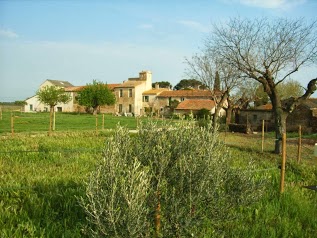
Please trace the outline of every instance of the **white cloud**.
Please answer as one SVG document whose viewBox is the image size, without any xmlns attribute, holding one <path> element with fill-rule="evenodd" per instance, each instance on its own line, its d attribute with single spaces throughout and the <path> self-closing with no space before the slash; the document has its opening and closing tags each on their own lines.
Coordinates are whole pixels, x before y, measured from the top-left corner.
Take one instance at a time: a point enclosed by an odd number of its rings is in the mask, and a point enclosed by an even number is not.
<svg viewBox="0 0 317 238">
<path fill-rule="evenodd" d="M 209 31 L 209 29 L 205 26 L 198 22 L 189 20 L 180 20 L 182 21 L 178 21 L 178 23 L 195 30 L 200 32 L 204 32 L 205 33 Z"/>
<path fill-rule="evenodd" d="M 142 24 L 138 26 L 138 28 L 143 29 L 153 29 L 153 25 L 149 24 Z"/>
<path fill-rule="evenodd" d="M 244 5 L 255 7 L 263 8 L 276 9 L 287 9 L 292 8 L 298 5 L 302 4 L 306 2 L 306 0 L 234 0 L 235 2 L 239 2 Z"/>
<path fill-rule="evenodd" d="M 8 29 L 0 29 L 0 37 L 11 38 L 17 38 L 19 37 L 18 34 Z"/>
</svg>

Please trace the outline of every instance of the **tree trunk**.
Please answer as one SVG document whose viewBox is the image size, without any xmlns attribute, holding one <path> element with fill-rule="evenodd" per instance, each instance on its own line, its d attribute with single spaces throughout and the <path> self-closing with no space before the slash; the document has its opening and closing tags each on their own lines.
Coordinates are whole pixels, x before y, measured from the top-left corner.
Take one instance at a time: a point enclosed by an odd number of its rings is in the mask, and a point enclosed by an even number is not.
<svg viewBox="0 0 317 238">
<path fill-rule="evenodd" d="M 218 123 L 219 125 L 218 121 L 220 110 L 223 108 L 224 104 L 227 100 L 229 96 L 229 95 L 228 91 L 225 91 L 221 98 L 220 102 L 218 103 L 216 103 L 217 99 L 213 99 L 215 103 L 215 112 L 213 116 L 213 130 L 215 131 L 217 128 Z"/>
<path fill-rule="evenodd" d="M 275 146 L 274 153 L 279 154 L 283 153 L 282 152 L 282 137 L 283 133 L 286 133 L 286 120 L 289 113 L 283 111 L 281 102 L 278 97 L 274 96 L 276 97 L 271 97 L 271 101 L 272 103 L 274 116 L 275 124 Z"/>
<path fill-rule="evenodd" d="M 212 117 L 213 126 L 212 124 L 213 128 L 213 131 L 215 131 L 218 125 L 218 123 L 219 113 L 221 108 L 217 105 L 215 111 L 214 115 L 213 113 L 213 119 Z"/>
<path fill-rule="evenodd" d="M 226 111 L 226 125 L 229 125 L 231 122 L 232 115 L 233 109 L 233 107 L 229 106 Z"/>
<path fill-rule="evenodd" d="M 52 133 L 53 125 L 53 118 L 54 110 L 54 106 L 50 106 L 50 118 L 49 131 L 49 135 L 53 134 Z"/>
<path fill-rule="evenodd" d="M 94 107 L 93 108 L 93 115 L 97 115 L 98 111 L 98 106 Z"/>
</svg>

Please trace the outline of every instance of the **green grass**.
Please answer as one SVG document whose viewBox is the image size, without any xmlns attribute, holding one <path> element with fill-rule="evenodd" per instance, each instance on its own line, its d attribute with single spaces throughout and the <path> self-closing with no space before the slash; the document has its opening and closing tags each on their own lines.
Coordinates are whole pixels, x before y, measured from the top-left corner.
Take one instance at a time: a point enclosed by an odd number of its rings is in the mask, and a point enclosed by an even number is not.
<svg viewBox="0 0 317 238">
<path fill-rule="evenodd" d="M 56 132 L 79 131 L 96 131 L 96 116 L 88 114 L 62 113 L 56 113 L 55 119 L 56 117 L 55 130 Z M 49 113 L 44 112 L 42 113 L 29 113 L 13 112 L 14 120 L 14 133 L 28 133 L 47 132 L 49 128 Z M 130 129 L 135 129 L 139 120 L 147 120 L 147 118 L 143 118 L 139 119 L 132 117 L 120 117 L 114 116 L 107 114 L 104 115 L 104 125 L 103 122 L 103 115 L 99 114 L 97 117 L 97 127 L 98 131 L 104 129 L 111 129 L 115 128 L 117 124 L 127 127 Z M 0 120 L 0 134 L 6 134 L 11 133 L 11 112 L 2 112 L 2 120 Z"/>
<path fill-rule="evenodd" d="M 0 140 L 0 185 L 0 224 L 2 237 L 79 237 L 83 236 L 81 230 L 85 221 L 85 217 L 83 212 L 77 201 L 77 197 L 84 196 L 85 187 L 84 183 L 90 171 L 94 169 L 95 162 L 102 157 L 102 149 L 105 139 L 105 135 L 96 137 L 94 134 L 73 133 L 57 137 L 36 137 L 16 136 L 15 138 L 3 139 Z"/>
<path fill-rule="evenodd" d="M 85 237 L 85 229 L 86 223 L 84 211 L 79 205 L 77 198 L 85 195 L 85 184 L 90 172 L 94 170 L 97 161 L 101 159 L 103 146 L 110 132 L 101 130 L 98 135 L 94 132 L 95 118 L 89 115 L 57 114 L 57 132 L 50 137 L 46 136 L 46 123 L 43 123 L 43 131 L 35 129 L 31 124 L 41 117 L 49 117 L 47 113 L 29 114 L 35 118 L 28 123 L 22 123 L 16 128 L 22 132 L 16 133 L 13 137 L 6 134 L 10 132 L 10 126 L 6 126 L 11 114 L 5 114 L 0 124 L 1 133 L 0 140 L 0 231 L 1 237 Z M 225 223 L 217 224 L 217 229 L 222 231 L 224 237 L 315 237 L 317 230 L 317 192 L 302 187 L 306 185 L 317 185 L 317 160 L 313 155 L 313 145 L 304 145 L 302 149 L 302 162 L 297 165 L 297 146 L 293 143 L 287 143 L 287 159 L 285 183 L 285 191 L 281 196 L 279 192 L 280 172 L 279 168 L 281 157 L 272 153 L 274 146 L 274 139 L 270 137 L 265 137 L 264 152 L 261 151 L 261 135 L 247 135 L 227 133 L 226 138 L 222 133 L 221 138 L 228 146 L 232 159 L 232 166 L 239 170 L 247 170 L 254 179 L 264 178 L 266 182 L 265 195 L 258 203 L 251 204 L 236 211 L 236 219 L 229 220 Z M 136 128 L 136 120 L 132 118 L 106 116 L 109 128 L 113 128 L 119 122 L 132 128 Z M 254 161 L 255 165 L 250 168 L 250 161 Z M 206 232 L 212 233 L 206 224 Z M 26 121 L 25 117 L 16 120 Z"/>
</svg>

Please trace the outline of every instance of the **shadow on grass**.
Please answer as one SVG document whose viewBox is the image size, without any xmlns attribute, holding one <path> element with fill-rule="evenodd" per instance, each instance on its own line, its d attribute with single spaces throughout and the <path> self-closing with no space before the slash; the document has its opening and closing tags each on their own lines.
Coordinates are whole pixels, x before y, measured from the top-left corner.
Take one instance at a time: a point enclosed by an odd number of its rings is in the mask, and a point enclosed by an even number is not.
<svg viewBox="0 0 317 238">
<path fill-rule="evenodd" d="M 5 206 L 3 210 L 2 218 L 6 218 L 4 223 L 0 224 L 3 228 L 4 237 L 84 237 L 82 230 L 86 222 L 84 210 L 79 204 L 78 197 L 84 196 L 85 192 L 84 184 L 71 181 L 61 181 L 37 182 L 30 186 L 9 189 L 0 191 L 0 196 Z M 0 211 L 2 210 L 0 205 Z"/>
</svg>

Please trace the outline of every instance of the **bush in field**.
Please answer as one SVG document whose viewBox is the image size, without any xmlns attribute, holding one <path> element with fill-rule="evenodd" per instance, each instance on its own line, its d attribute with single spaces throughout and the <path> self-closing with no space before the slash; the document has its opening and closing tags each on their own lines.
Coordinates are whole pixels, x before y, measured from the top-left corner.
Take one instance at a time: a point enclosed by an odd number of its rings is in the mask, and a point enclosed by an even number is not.
<svg viewBox="0 0 317 238">
<path fill-rule="evenodd" d="M 242 205 L 254 202 L 261 193 L 257 184 L 243 172 L 234 169 L 229 166 L 229 155 L 224 145 L 219 141 L 217 133 L 210 133 L 210 128 L 198 127 L 191 122 L 184 121 L 176 125 L 166 125 L 160 128 L 155 124 L 151 123 L 141 126 L 138 133 L 131 137 L 125 128 L 118 128 L 116 134 L 106 142 L 104 157 L 87 184 L 86 197 L 81 199 L 81 203 L 86 212 L 89 223 L 89 231 L 91 236 L 124 237 L 201 237 L 206 234 L 215 234 L 217 224 L 233 218 L 235 209 Z"/>
</svg>

